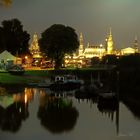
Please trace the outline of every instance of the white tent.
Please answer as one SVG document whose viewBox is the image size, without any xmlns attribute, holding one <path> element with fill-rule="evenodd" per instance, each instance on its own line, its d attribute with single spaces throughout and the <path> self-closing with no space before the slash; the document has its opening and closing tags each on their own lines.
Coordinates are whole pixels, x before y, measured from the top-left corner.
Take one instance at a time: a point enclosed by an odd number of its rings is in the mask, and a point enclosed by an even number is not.
<svg viewBox="0 0 140 140">
<path fill-rule="evenodd" d="M 4 51 L 0 54 L 0 63 L 2 61 L 6 62 L 9 61 L 13 61 L 13 63 L 17 63 L 15 62 L 21 58 L 16 57 L 6 50 Z"/>
<path fill-rule="evenodd" d="M 15 61 L 16 59 L 16 57 L 11 54 L 11 53 L 6 50 L 4 51 L 0 54 L 0 60 L 3 60 L 5 63 L 7 60 L 11 60 Z"/>
</svg>

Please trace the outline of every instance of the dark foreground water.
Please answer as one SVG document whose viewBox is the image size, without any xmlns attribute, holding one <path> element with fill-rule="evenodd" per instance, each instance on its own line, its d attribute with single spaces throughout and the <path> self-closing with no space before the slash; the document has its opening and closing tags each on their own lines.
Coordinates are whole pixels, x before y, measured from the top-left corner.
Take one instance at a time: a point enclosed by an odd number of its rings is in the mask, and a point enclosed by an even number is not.
<svg viewBox="0 0 140 140">
<path fill-rule="evenodd" d="M 8 90 L 0 87 L 0 139 L 11 140 L 28 140 L 26 139 L 35 140 L 46 140 L 44 139 L 53 140 L 140 140 L 140 133 L 139 106 L 140 106 L 138 101 L 128 99 L 124 101 L 120 101 L 117 103 L 107 106 L 98 103 L 98 98 L 94 97 L 89 99 L 80 99 L 80 97 L 75 97 L 75 94 L 73 92 L 69 93 L 65 93 L 60 95 L 56 94 L 50 95 L 50 92 L 45 89 L 40 89 L 26 88 L 20 91 Z"/>
</svg>

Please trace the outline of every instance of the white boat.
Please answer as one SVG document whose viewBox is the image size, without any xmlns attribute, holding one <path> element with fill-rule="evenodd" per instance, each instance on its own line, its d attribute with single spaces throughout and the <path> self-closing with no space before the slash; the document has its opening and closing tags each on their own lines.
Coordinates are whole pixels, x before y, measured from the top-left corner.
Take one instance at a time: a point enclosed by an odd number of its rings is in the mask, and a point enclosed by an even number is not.
<svg viewBox="0 0 140 140">
<path fill-rule="evenodd" d="M 84 83 L 84 81 L 79 79 L 78 78 L 78 77 L 74 75 L 57 75 L 56 77 L 55 75 L 54 81 L 50 86 L 51 89 L 54 90 L 72 90 L 78 88 L 80 88 Z"/>
<path fill-rule="evenodd" d="M 55 82 L 69 83 L 77 83 L 80 84 L 78 83 L 82 84 L 84 83 L 84 81 L 79 79 L 78 78 L 78 77 L 74 75 L 62 75 L 60 76 L 56 76 L 55 78 Z"/>
</svg>

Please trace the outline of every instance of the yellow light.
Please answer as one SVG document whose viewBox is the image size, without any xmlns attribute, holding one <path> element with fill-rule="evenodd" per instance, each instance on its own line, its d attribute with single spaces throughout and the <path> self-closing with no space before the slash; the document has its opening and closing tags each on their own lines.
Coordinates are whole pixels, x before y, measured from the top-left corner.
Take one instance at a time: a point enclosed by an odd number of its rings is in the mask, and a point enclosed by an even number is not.
<svg viewBox="0 0 140 140">
<path fill-rule="evenodd" d="M 27 94 L 25 94 L 24 97 L 25 105 L 27 102 Z"/>
<path fill-rule="evenodd" d="M 101 45 L 100 43 L 100 47 L 103 47 L 102 43 Z"/>
<path fill-rule="evenodd" d="M 28 56 L 25 56 L 25 59 L 28 59 Z"/>
</svg>

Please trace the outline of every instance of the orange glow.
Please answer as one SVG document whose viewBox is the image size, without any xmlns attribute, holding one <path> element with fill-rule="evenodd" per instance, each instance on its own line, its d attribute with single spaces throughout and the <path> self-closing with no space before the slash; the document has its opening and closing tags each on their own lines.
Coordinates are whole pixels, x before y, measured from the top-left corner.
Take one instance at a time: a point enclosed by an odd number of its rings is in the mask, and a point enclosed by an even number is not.
<svg viewBox="0 0 140 140">
<path fill-rule="evenodd" d="M 28 59 L 28 56 L 25 56 L 25 59 Z"/>
<path fill-rule="evenodd" d="M 27 102 L 27 94 L 25 94 L 24 97 L 25 105 Z"/>
</svg>

